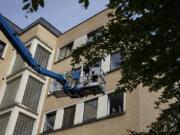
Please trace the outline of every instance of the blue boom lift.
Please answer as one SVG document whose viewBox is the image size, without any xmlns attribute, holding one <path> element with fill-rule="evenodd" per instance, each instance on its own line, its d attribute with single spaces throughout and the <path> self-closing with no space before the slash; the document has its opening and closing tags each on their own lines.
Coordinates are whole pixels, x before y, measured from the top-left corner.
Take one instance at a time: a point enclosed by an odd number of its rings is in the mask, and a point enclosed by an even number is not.
<svg viewBox="0 0 180 135">
<path fill-rule="evenodd" d="M 8 39 L 19 54 L 24 61 L 34 70 L 38 73 L 52 78 L 54 79 L 62 85 L 61 90 L 52 91 L 51 93 L 56 97 L 59 97 L 59 93 L 60 91 L 64 93 L 72 98 L 78 98 L 90 95 L 94 95 L 102 93 L 104 93 L 103 87 L 101 86 L 102 82 L 99 83 L 97 80 L 91 81 L 93 82 L 88 82 L 82 83 L 78 85 L 74 86 L 70 85 L 70 84 L 65 78 L 63 74 L 56 73 L 45 68 L 38 64 L 36 60 L 32 57 L 31 52 L 26 48 L 24 44 L 16 33 L 10 26 L 6 19 L 0 13 L 0 29 Z M 102 71 L 95 69 L 92 68 L 92 74 L 97 73 L 97 75 L 101 75 L 102 73 Z M 101 77 L 104 83 L 105 82 L 104 77 L 101 76 Z"/>
</svg>

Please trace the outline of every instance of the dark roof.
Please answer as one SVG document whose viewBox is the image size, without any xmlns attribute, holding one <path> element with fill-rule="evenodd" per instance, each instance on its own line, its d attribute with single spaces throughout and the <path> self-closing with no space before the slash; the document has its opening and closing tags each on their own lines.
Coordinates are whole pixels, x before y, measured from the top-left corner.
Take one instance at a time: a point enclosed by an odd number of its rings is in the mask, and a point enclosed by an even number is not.
<svg viewBox="0 0 180 135">
<path fill-rule="evenodd" d="M 17 34 L 21 35 L 26 32 L 33 27 L 39 24 L 43 26 L 53 34 L 58 37 L 59 36 L 62 34 L 61 32 L 47 21 L 43 18 L 42 17 L 38 19 L 28 26 L 26 28 L 22 29 L 19 27 L 14 23 L 7 18 L 6 18 L 9 23 L 14 30 L 16 33 L 17 31 Z"/>
<path fill-rule="evenodd" d="M 40 19 L 39 17 L 39 19 L 35 21 L 24 29 L 23 32 L 23 33 L 27 31 L 33 27 L 39 24 L 41 24 L 43 26 L 53 34 L 58 37 L 59 36 L 63 33 L 61 32 L 46 20 L 45 19 L 41 17 Z"/>
<path fill-rule="evenodd" d="M 19 27 L 14 23 L 8 19 L 6 18 L 9 22 L 10 24 L 19 35 L 20 35 L 26 32 L 33 27 L 39 24 L 43 26 L 49 31 L 57 37 L 58 37 L 63 34 L 66 33 L 71 30 L 86 22 L 92 18 L 105 11 L 106 10 L 108 10 L 108 8 L 105 8 L 105 9 L 101 11 L 93 16 L 85 20 L 77 25 L 62 33 L 61 31 L 60 31 L 46 20 L 42 17 L 38 19 L 25 28 L 23 29 L 22 29 Z"/>
<path fill-rule="evenodd" d="M 13 28 L 16 33 L 20 35 L 23 31 L 21 28 L 7 18 L 5 16 L 5 18 L 8 22 L 11 27 Z"/>
</svg>

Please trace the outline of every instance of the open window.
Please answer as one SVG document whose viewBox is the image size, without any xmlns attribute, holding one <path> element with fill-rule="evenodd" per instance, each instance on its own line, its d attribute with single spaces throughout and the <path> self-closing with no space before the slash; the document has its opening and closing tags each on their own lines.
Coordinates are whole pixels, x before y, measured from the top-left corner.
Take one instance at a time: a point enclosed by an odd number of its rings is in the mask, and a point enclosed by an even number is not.
<svg viewBox="0 0 180 135">
<path fill-rule="evenodd" d="M 44 127 L 44 131 L 43 129 L 44 132 L 48 131 L 52 131 L 54 128 L 55 120 L 56 116 L 56 112 L 57 111 L 46 114 L 45 124 Z"/>
<path fill-rule="evenodd" d="M 124 93 L 123 92 L 121 93 L 113 93 L 109 94 L 109 115 L 111 115 L 123 112 L 124 110 Z"/>
<path fill-rule="evenodd" d="M 64 111 L 63 123 L 62 127 L 68 127 L 73 125 L 74 124 L 75 110 L 75 106 L 70 106 L 72 107 L 65 108 Z"/>
</svg>

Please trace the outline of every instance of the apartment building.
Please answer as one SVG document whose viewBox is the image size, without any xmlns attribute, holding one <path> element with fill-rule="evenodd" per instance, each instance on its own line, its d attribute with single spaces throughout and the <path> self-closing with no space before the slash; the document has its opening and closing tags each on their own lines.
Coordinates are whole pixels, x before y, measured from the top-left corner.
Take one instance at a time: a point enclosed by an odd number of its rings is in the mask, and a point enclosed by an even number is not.
<svg viewBox="0 0 180 135">
<path fill-rule="evenodd" d="M 146 126 L 156 118 L 158 114 L 153 108 L 154 99 L 158 96 L 148 93 L 142 86 L 138 86 L 132 93 L 115 93 L 116 85 L 121 76 L 121 69 L 119 52 L 107 55 L 105 59 L 98 62 L 99 66 L 105 74 L 106 80 L 103 89 L 104 87 L 105 94 L 101 94 L 93 95 L 81 98 L 71 98 L 62 92 L 59 92 L 59 98 L 57 98 L 50 92 L 59 88 L 61 86 L 54 80 L 45 76 L 40 75 L 33 71 L 21 58 L 6 37 L 0 31 L 0 135 L 43 135 L 47 134 L 52 135 L 110 135 L 128 135 L 127 129 L 139 131 L 143 131 L 147 130 Z M 98 29 L 102 28 L 108 21 L 107 14 L 111 11 L 106 9 L 83 22 L 67 31 L 62 33 L 45 20 L 42 17 L 24 29 L 19 28 L 18 26 L 10 21 L 9 22 L 14 29 L 19 35 L 22 40 L 33 56 L 39 64 L 48 69 L 61 73 L 66 73 L 72 70 L 72 66 L 70 64 L 72 59 L 71 55 L 73 50 L 92 39 L 92 35 L 98 32 Z M 83 64 L 80 64 L 75 67 L 80 70 Z"/>
</svg>

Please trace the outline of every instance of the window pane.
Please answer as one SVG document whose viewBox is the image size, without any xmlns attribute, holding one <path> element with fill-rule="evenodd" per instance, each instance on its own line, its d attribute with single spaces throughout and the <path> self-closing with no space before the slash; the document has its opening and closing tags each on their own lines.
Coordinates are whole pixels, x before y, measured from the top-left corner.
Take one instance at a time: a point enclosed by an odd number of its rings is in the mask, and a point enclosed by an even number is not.
<svg viewBox="0 0 180 135">
<path fill-rule="evenodd" d="M 123 104 L 124 100 L 123 97 L 123 93 L 113 93 L 109 95 L 110 109 L 110 115 L 118 113 L 123 112 Z"/>
<path fill-rule="evenodd" d="M 12 69 L 12 73 L 14 73 L 21 70 L 25 65 L 24 61 L 19 54 L 17 54 L 14 65 Z"/>
<path fill-rule="evenodd" d="M 0 41 L 0 58 L 3 54 L 4 50 L 6 44 L 2 41 Z"/>
<path fill-rule="evenodd" d="M 110 69 L 112 70 L 117 68 L 120 67 L 121 61 L 120 53 L 118 52 L 111 55 L 111 62 Z"/>
<path fill-rule="evenodd" d="M 64 47 L 60 49 L 59 56 L 59 60 L 61 60 L 65 58 L 66 50 L 66 48 Z"/>
<path fill-rule="evenodd" d="M 92 119 L 96 119 L 97 113 L 97 99 L 96 99 L 89 101 L 85 102 L 84 112 L 83 121 L 91 120 Z"/>
<path fill-rule="evenodd" d="M 66 108 L 64 110 L 63 126 L 64 127 L 72 126 L 74 123 L 75 110 L 75 106 L 70 107 Z"/>
<path fill-rule="evenodd" d="M 17 120 L 13 135 L 32 135 L 33 128 L 35 120 L 32 118 L 21 113 L 20 113 Z"/>
<path fill-rule="evenodd" d="M 6 113 L 8 114 L 4 114 L 0 116 L 0 135 L 5 135 L 6 130 L 10 116 L 10 113 Z"/>
<path fill-rule="evenodd" d="M 72 53 L 73 42 L 70 43 L 61 48 L 60 49 L 59 56 L 59 60 L 61 60 L 71 55 Z"/>
<path fill-rule="evenodd" d="M 50 55 L 50 52 L 49 52 L 39 45 L 38 44 L 35 55 L 35 59 L 39 65 L 44 66 L 42 67 L 47 67 Z"/>
<path fill-rule="evenodd" d="M 17 89 L 18 90 L 21 78 L 22 77 L 19 77 L 15 79 L 8 82 L 7 81 L 7 85 L 4 96 L 3 97 L 2 104 L 1 102 L 1 107 L 3 107 L 11 105 L 15 102 L 15 98 L 17 93 Z"/>
<path fill-rule="evenodd" d="M 32 110 L 35 111 L 37 110 L 40 98 L 43 85 L 43 83 L 41 83 L 41 82 L 37 80 L 32 77 L 29 77 L 25 91 L 22 102 L 22 104 L 28 107 Z"/>
<path fill-rule="evenodd" d="M 15 72 L 19 71 L 24 68 L 25 64 L 25 62 L 17 52 L 17 55 L 12 69 L 11 73 L 15 73 Z M 25 47 L 28 49 L 30 49 L 31 45 L 32 44 L 29 44 Z"/>
<path fill-rule="evenodd" d="M 103 27 L 101 27 L 97 29 L 89 33 L 88 33 L 87 37 L 88 35 L 88 42 L 89 42 L 93 41 L 94 37 L 100 35 L 102 30 L 105 28 Z"/>
<path fill-rule="evenodd" d="M 72 52 L 72 50 L 73 42 L 69 44 L 68 44 L 66 48 L 66 57 L 70 56 Z"/>
<path fill-rule="evenodd" d="M 55 120 L 56 116 L 56 112 L 53 112 L 46 114 L 46 118 L 44 127 L 44 131 L 52 131 L 54 128 Z"/>
</svg>

